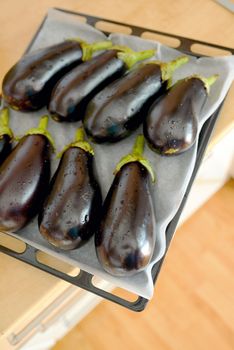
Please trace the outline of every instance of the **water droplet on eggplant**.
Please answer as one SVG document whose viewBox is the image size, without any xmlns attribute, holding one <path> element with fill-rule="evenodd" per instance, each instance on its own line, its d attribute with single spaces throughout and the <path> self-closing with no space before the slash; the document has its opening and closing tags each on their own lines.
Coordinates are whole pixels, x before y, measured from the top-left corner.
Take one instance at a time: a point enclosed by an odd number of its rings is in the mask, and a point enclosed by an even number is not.
<svg viewBox="0 0 234 350">
<path fill-rule="evenodd" d="M 82 53 L 79 43 L 74 41 L 64 41 L 64 42 L 47 47 L 29 54 L 15 64 L 7 73 L 4 78 L 2 87 L 5 99 L 10 106 L 17 107 L 17 109 L 27 111 L 32 110 L 36 110 L 47 104 L 52 88 L 60 78 L 77 64 L 81 63 Z"/>
<path fill-rule="evenodd" d="M 63 250 L 69 250 L 77 248 L 84 242 L 88 240 L 93 233 L 99 217 L 98 214 L 101 207 L 101 191 L 93 173 L 93 156 L 79 147 L 71 147 L 64 152 L 59 164 L 58 168 L 51 182 L 52 186 L 44 203 L 43 208 L 39 216 L 39 228 L 41 233 L 49 242 Z M 48 207 L 50 210 L 50 220 L 48 220 Z M 87 213 L 84 218 L 84 212 Z M 66 181 L 63 180 L 66 176 Z"/>
<path fill-rule="evenodd" d="M 172 86 L 168 92 L 151 106 L 147 118 L 145 119 L 143 128 L 145 137 L 150 148 L 161 155 L 170 156 L 179 154 L 184 152 L 191 148 L 195 141 L 198 130 L 198 120 L 202 109 L 208 97 L 204 84 L 199 78 L 194 77 L 190 78 L 187 78 Z"/>
<path fill-rule="evenodd" d="M 49 141 L 43 136 L 39 135 L 30 135 L 23 137 L 0 167 L 0 190 L 1 194 L 0 199 L 0 229 L 12 232 L 16 232 L 25 226 L 37 213 L 46 193 L 49 182 L 50 172 L 50 162 L 49 164 L 50 152 L 46 151 L 46 146 Z M 28 171 L 28 164 L 34 168 L 34 172 Z M 13 215 L 11 209 L 14 205 L 14 211 L 17 211 L 17 216 Z M 49 158 L 46 167 L 44 164 L 44 158 Z M 35 146 L 35 138 L 37 141 L 37 146 Z"/>
</svg>

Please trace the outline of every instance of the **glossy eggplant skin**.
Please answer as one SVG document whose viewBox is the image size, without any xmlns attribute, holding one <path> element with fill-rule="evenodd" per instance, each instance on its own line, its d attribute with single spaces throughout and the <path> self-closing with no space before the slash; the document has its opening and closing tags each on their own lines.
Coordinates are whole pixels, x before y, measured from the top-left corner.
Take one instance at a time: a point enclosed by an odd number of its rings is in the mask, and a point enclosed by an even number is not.
<svg viewBox="0 0 234 350">
<path fill-rule="evenodd" d="M 28 111 L 37 110 L 44 106 L 48 103 L 50 96 L 53 87 L 62 76 L 78 64 L 82 62 L 82 50 L 80 44 L 75 41 L 64 41 L 64 42 L 41 49 L 40 49 L 21 58 L 8 72 L 4 78 L 2 88 L 4 98 L 11 107 L 18 110 Z"/>
<path fill-rule="evenodd" d="M 47 198 L 44 203 L 43 208 L 39 215 L 39 228 L 42 235 L 45 238 L 52 244 L 64 250 L 69 250 L 77 248 L 91 237 L 98 223 L 102 200 L 100 188 L 93 172 L 93 156 L 89 153 L 78 147 L 72 147 L 67 149 L 62 157 L 58 168 L 51 182 Z"/>
<path fill-rule="evenodd" d="M 42 135 L 28 135 L 23 137 L 3 163 L 0 168 L 0 230 L 3 231 L 16 232 L 21 229 L 37 214 L 48 189 L 50 174 L 50 144 L 46 137 Z"/>
<path fill-rule="evenodd" d="M 74 68 L 62 78 L 59 81 L 53 89 L 48 109 L 54 120 L 59 121 L 66 121 L 70 122 L 79 120 L 83 118 L 87 104 L 91 100 L 93 96 L 101 90 L 107 85 L 125 73 L 125 65 L 123 61 L 117 58 L 118 50 L 109 50 L 96 56 L 79 66 Z"/>
<path fill-rule="evenodd" d="M 155 236 L 155 217 L 153 203 L 150 188 L 151 179 L 149 174 L 145 167 L 138 162 L 132 162 L 124 165 L 116 175 L 110 189 L 104 202 L 101 219 L 101 223 L 99 229 L 95 235 L 95 241 L 97 256 L 104 269 L 111 274 L 117 276 L 127 276 L 132 275 L 144 269 L 150 261 L 154 250 L 156 237 Z"/>
<path fill-rule="evenodd" d="M 198 78 L 194 77 L 180 81 L 168 91 L 166 95 L 163 96 L 152 105 L 150 109 L 147 117 L 144 122 L 144 135 L 150 148 L 161 155 L 174 155 L 183 153 L 190 148 L 194 144 L 198 130 L 198 117 L 208 97 L 207 91 L 202 81 Z"/>
<path fill-rule="evenodd" d="M 86 132 L 92 140 L 98 143 L 109 142 L 117 142 L 126 137 L 141 124 L 150 106 L 158 94 L 163 90 L 164 84 L 162 83 L 161 70 L 159 65 L 149 63 L 140 65 L 122 77 L 105 88 L 92 99 L 88 105 L 83 123 Z"/>
<path fill-rule="evenodd" d="M 12 147 L 12 145 L 11 141 L 12 141 L 10 136 L 6 134 L 5 134 L 1 136 L 0 137 L 0 165 L 2 164 L 4 160 L 5 160 L 11 151 Z"/>
</svg>

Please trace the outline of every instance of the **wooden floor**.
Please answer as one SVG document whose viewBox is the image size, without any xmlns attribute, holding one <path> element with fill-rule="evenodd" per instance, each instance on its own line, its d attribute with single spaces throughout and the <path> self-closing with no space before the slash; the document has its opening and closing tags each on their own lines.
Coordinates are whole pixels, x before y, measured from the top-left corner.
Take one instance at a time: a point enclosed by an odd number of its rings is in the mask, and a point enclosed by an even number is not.
<svg viewBox="0 0 234 350">
<path fill-rule="evenodd" d="M 161 273 L 153 299 L 144 312 L 137 314 L 124 309 L 109 302 L 103 302 L 78 325 L 63 339 L 57 343 L 54 350 L 118 350 L 122 349 L 133 350 L 143 349 L 148 350 L 234 350 L 234 344 L 234 203 L 234 181 L 231 181 L 220 191 L 179 229 L 172 243 Z"/>
</svg>

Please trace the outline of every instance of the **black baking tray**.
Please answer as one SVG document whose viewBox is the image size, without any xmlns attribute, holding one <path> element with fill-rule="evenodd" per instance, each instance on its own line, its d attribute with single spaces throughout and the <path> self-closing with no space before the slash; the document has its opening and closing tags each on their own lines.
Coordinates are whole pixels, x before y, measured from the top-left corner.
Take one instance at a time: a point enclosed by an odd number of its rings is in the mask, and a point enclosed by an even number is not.
<svg viewBox="0 0 234 350">
<path fill-rule="evenodd" d="M 101 297 L 125 307 L 133 311 L 142 311 L 147 306 L 148 300 L 140 296 L 133 302 L 96 287 L 92 281 L 93 275 L 81 270 L 77 276 L 73 277 L 53 268 L 39 262 L 36 258 L 37 249 L 27 244 L 24 253 L 18 253 L 4 246 L 0 245 L 0 252 L 4 253 L 10 256 L 20 260 L 61 279 L 85 290 L 93 293 Z M 167 33 L 110 20 L 92 16 L 82 13 L 75 12 L 63 9 L 57 8 L 55 9 L 59 11 L 83 17 L 86 19 L 86 23 L 94 27 L 96 26 L 97 22 L 102 22 L 123 27 L 127 27 L 131 29 L 131 35 L 140 36 L 145 32 L 151 33 L 173 38 L 178 39 L 180 43 L 176 48 L 177 49 L 184 53 L 199 57 L 202 55 L 198 55 L 191 51 L 191 46 L 195 44 L 199 44 L 216 49 L 228 51 L 232 54 L 234 54 L 234 49 L 230 48 L 187 38 Z M 181 204 L 176 214 L 167 227 L 166 232 L 166 251 L 168 250 L 171 241 L 191 188 L 202 160 L 205 151 L 215 124 L 222 107 L 221 105 L 210 118 L 206 121 L 200 133 L 196 161 L 195 166 L 185 194 Z M 166 255 L 165 253 L 161 260 L 154 265 L 152 271 L 152 277 L 155 284 Z M 25 52 L 28 52 L 43 25 L 46 18 L 45 17 Z M 103 31 L 106 35 L 111 33 L 107 31 Z"/>
</svg>

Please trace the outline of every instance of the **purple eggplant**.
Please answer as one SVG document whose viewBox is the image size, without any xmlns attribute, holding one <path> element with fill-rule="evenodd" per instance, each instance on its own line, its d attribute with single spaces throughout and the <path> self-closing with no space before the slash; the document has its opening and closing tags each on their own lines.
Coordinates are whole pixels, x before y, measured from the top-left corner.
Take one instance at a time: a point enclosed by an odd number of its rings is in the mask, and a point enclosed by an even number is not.
<svg viewBox="0 0 234 350">
<path fill-rule="evenodd" d="M 155 232 L 156 224 L 154 206 L 151 191 L 151 181 L 150 176 L 154 182 L 154 173 L 148 161 L 142 155 L 144 144 L 144 137 L 140 134 L 137 139 L 132 153 L 124 157 L 117 166 L 114 180 L 109 190 L 102 209 L 100 225 L 95 234 L 96 253 L 100 263 L 105 270 L 109 273 L 116 276 L 127 276 L 132 275 L 146 268 L 152 257 L 155 246 Z"/>
<path fill-rule="evenodd" d="M 0 115 L 0 166 L 9 154 L 12 148 L 12 144 L 13 136 L 12 130 L 10 129 L 8 124 L 9 122 L 9 112 L 8 108 L 5 108 L 1 110 Z"/>
<path fill-rule="evenodd" d="M 164 63 L 157 61 L 151 61 L 138 65 L 121 78 L 106 87 L 92 99 L 88 105 L 84 120 L 84 127 L 86 132 L 92 140 L 98 143 L 109 142 L 117 142 L 126 137 L 141 124 L 150 106 L 158 95 L 164 91 L 167 82 L 171 77 L 174 70 L 188 61 L 188 57 L 180 57 L 170 63 Z"/>
<path fill-rule="evenodd" d="M 84 139 L 84 130 L 81 128 L 78 129 L 75 142 L 67 146 L 63 152 L 59 165 L 51 182 L 50 188 L 42 209 L 39 215 L 39 229 L 43 237 L 47 239 L 51 244 L 65 250 L 69 250 L 77 248 L 89 239 L 94 232 L 98 223 L 102 201 L 101 193 L 99 185 L 94 174 L 93 163 L 93 157 L 94 153 L 92 148 Z"/>
<path fill-rule="evenodd" d="M 155 53 L 155 50 L 151 50 L 139 52 L 135 52 L 128 49 L 127 52 L 119 52 L 124 49 L 121 47 L 116 47 L 116 49 L 107 50 L 106 52 L 102 53 L 79 66 L 74 68 L 63 77 L 59 81 L 55 86 L 52 92 L 50 102 L 48 108 L 54 120 L 59 121 L 66 121 L 70 122 L 79 120 L 83 118 L 87 104 L 93 97 L 107 85 L 121 76 L 126 70 L 131 68 L 134 64 L 141 60 L 152 57 Z"/>
<path fill-rule="evenodd" d="M 210 86 L 217 80 L 217 74 L 208 78 L 203 78 L 199 76 L 192 76 L 184 79 L 178 82 L 168 90 L 168 92 L 154 103 L 150 109 L 147 117 L 144 122 L 144 134 L 150 148 L 161 155 L 165 156 L 178 155 L 190 149 L 195 142 L 198 130 L 198 118 L 208 97 Z"/>
<path fill-rule="evenodd" d="M 2 88 L 4 98 L 11 107 L 17 110 L 22 110 L 26 111 L 37 110 L 44 106 L 48 103 L 52 89 L 59 79 L 66 73 L 77 65 L 90 58 L 93 52 L 97 50 L 101 50 L 111 46 L 113 44 L 109 41 L 99 42 L 90 45 L 82 41 L 72 39 L 44 48 L 38 50 L 22 57 L 8 72 L 4 78 Z"/>
<path fill-rule="evenodd" d="M 21 229 L 37 214 L 48 189 L 50 174 L 50 157 L 52 138 L 46 128 L 48 117 L 44 116 L 41 120 L 38 128 L 30 129 L 26 134 L 19 142 L 2 164 L 0 168 L 0 231 L 16 232 Z"/>
</svg>

